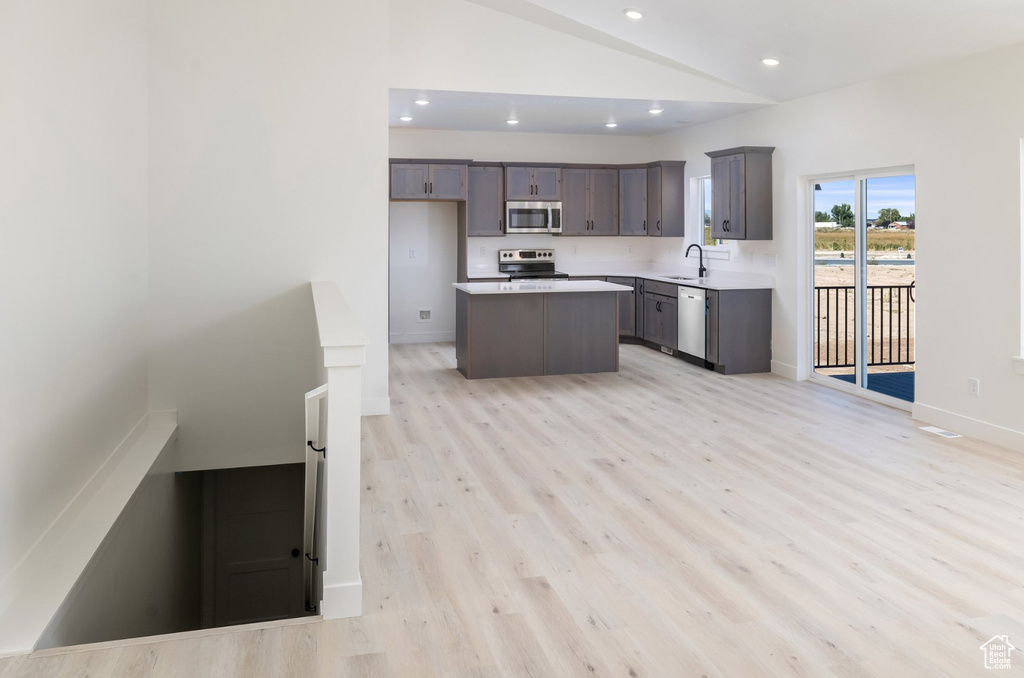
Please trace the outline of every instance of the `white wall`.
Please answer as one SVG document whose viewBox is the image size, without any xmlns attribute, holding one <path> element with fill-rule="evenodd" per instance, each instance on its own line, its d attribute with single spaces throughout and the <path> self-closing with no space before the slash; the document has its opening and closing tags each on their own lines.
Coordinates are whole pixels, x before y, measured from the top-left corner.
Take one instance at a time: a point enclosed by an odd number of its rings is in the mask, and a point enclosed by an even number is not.
<svg viewBox="0 0 1024 678">
<path fill-rule="evenodd" d="M 126 0 L 93 0 L 88 3 L 41 1 L 0 3 L 0 295 L 0 583 L 5 578 L 146 412 L 147 181 L 146 124 L 147 5 Z M 10 602 L 0 595 L 0 612 Z"/>
<path fill-rule="evenodd" d="M 169 445 L 145 476 L 40 639 L 36 649 L 76 645 L 200 629 L 200 589 L 202 482 L 201 473 L 176 474 L 177 445 Z"/>
<path fill-rule="evenodd" d="M 710 101 L 767 103 L 764 99 L 687 70 L 653 55 L 633 55 L 630 46 L 618 45 L 627 51 L 597 43 L 610 37 L 596 31 L 587 31 L 586 39 L 464 0 L 390 0 L 391 14 L 390 86 L 395 88 L 479 92 L 491 92 L 651 100 Z M 560 21 L 560 28 L 580 28 L 569 21 Z"/>
<path fill-rule="evenodd" d="M 364 413 L 387 412 L 387 97 L 388 3 L 315 0 L 251 5 L 219 0 L 153 0 L 150 109 L 152 356 L 150 364 L 150 396 L 154 409 L 178 408 L 184 468 L 198 469 L 301 461 L 303 446 L 302 394 L 318 384 L 314 366 L 315 324 L 308 284 L 310 280 L 337 280 L 370 339 L 363 382 Z"/>
<path fill-rule="evenodd" d="M 664 135 L 654 143 L 687 161 L 687 177 L 709 173 L 709 162 L 704 152 L 741 145 L 774 145 L 774 240 L 767 243 L 738 243 L 731 263 L 711 262 L 711 268 L 746 269 L 749 255 L 777 254 L 773 347 L 776 370 L 792 376 L 807 376 L 810 313 L 804 292 L 809 280 L 808 194 L 807 177 L 820 174 L 913 165 L 917 176 L 917 416 L 961 431 L 1024 447 L 1024 376 L 1015 373 L 1012 359 L 1021 347 L 1021 138 L 1024 134 L 1024 90 L 1011 84 L 1024 80 L 1024 44 L 931 68 L 839 90 Z M 981 379 L 981 397 L 968 395 L 968 378 Z M 899 103 L 891 104 L 891 92 L 899 92 Z"/>
<path fill-rule="evenodd" d="M 390 208 L 390 343 L 444 342 L 455 340 L 455 292 L 451 284 L 457 281 L 457 204 L 452 202 L 392 202 Z M 424 322 L 419 320 L 420 309 L 431 310 L 431 320 Z"/>
</svg>

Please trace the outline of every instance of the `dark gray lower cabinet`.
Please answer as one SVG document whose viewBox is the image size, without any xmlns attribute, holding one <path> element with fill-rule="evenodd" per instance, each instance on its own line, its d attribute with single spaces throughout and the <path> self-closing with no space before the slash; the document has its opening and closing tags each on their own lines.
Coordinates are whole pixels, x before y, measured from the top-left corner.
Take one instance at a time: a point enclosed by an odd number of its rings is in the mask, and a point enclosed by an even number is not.
<svg viewBox="0 0 1024 678">
<path fill-rule="evenodd" d="M 634 290 L 619 292 L 619 306 L 618 310 L 619 326 L 619 332 L 620 336 L 635 336 L 635 331 L 636 313 L 635 309 L 636 293 L 635 288 Z M 608 277 L 607 282 L 635 287 L 635 279 L 622 277 Z"/>
<path fill-rule="evenodd" d="M 635 337 L 641 340 L 645 338 L 644 328 L 645 324 L 645 280 L 642 278 L 635 278 L 634 289 L 635 320 L 634 327 Z"/>
<path fill-rule="evenodd" d="M 712 364 L 716 371 L 725 374 L 737 374 L 767 372 L 771 371 L 771 290 L 708 290 L 706 298 L 707 308 L 707 361 Z"/>
<path fill-rule="evenodd" d="M 649 291 L 645 294 L 644 305 L 644 340 L 675 350 L 678 344 L 678 302 L 676 298 L 653 293 Z"/>
</svg>

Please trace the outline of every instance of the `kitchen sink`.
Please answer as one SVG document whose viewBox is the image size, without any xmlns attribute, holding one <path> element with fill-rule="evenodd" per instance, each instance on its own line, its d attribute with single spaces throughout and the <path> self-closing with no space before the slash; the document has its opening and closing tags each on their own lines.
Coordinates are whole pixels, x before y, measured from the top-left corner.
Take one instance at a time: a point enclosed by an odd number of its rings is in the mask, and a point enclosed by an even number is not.
<svg viewBox="0 0 1024 678">
<path fill-rule="evenodd" d="M 663 278 L 680 281 L 690 281 L 697 280 L 697 278 L 680 276 L 669 275 L 667 276 L 659 276 Z"/>
</svg>

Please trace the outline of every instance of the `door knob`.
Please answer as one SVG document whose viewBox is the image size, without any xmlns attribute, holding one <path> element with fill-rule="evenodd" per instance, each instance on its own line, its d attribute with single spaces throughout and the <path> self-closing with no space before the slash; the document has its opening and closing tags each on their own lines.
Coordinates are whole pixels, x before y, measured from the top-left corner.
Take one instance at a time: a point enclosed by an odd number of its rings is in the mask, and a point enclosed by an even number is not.
<svg viewBox="0 0 1024 678">
<path fill-rule="evenodd" d="M 300 554 L 300 549 L 296 548 L 291 549 L 291 556 L 294 558 L 298 558 Z"/>
</svg>

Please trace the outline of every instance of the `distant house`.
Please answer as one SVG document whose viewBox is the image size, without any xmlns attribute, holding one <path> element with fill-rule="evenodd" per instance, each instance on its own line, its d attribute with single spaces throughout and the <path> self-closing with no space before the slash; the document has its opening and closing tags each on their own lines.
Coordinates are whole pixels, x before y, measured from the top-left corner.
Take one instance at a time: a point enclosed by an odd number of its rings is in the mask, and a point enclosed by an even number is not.
<svg viewBox="0 0 1024 678">
<path fill-rule="evenodd" d="M 826 221 L 822 222 L 815 222 L 815 228 L 838 228 L 839 224 L 834 221 Z"/>
</svg>

